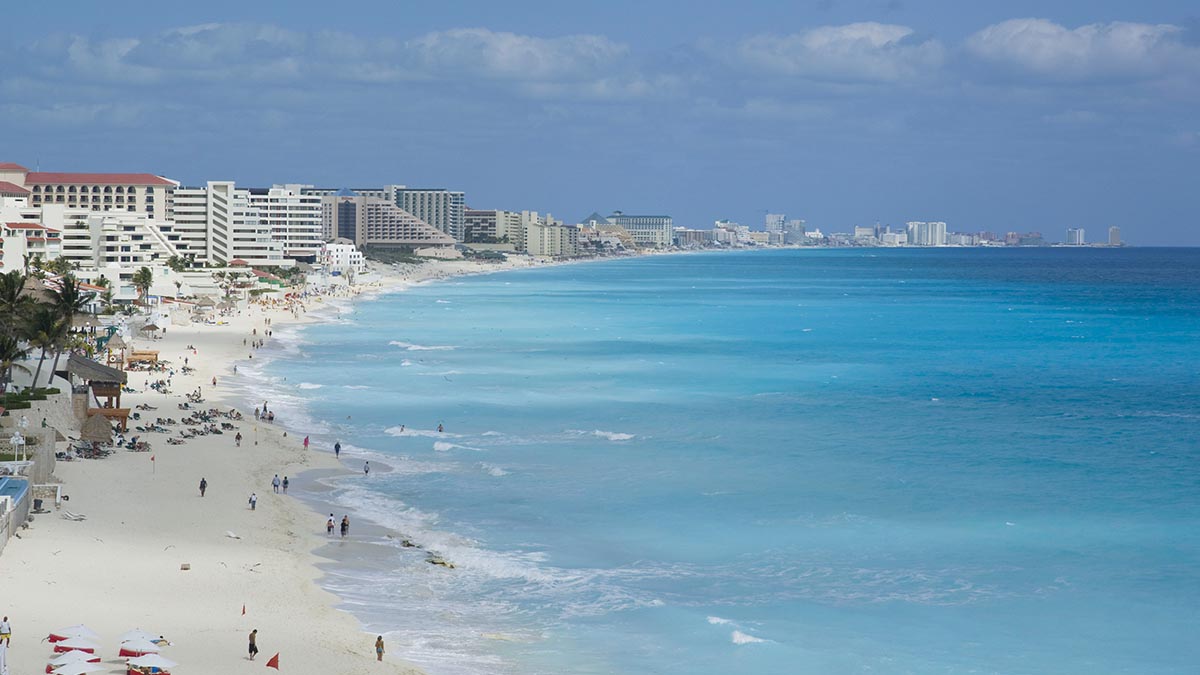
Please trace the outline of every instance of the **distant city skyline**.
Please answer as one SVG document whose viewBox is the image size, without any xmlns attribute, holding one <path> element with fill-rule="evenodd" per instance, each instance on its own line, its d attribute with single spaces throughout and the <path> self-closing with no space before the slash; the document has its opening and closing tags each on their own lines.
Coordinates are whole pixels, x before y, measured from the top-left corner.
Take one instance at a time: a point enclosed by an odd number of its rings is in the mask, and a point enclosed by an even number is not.
<svg viewBox="0 0 1200 675">
<path fill-rule="evenodd" d="M 145 12 L 143 5 L 118 1 L 73 7 L 23 5 L 5 9 L 14 36 L 0 48 L 7 66 L 0 78 L 5 139 L 3 158 L 46 170 L 152 172 L 194 185 L 227 180 L 243 185 L 432 185 L 466 193 L 465 208 L 549 211 L 572 223 L 591 211 L 671 214 L 675 225 L 696 229 L 723 218 L 761 228 L 767 213 L 784 214 L 827 232 L 913 221 L 947 223 L 953 232 L 1042 232 L 1056 240 L 1075 227 L 1104 242 L 1111 226 L 1131 245 L 1200 245 L 1196 181 L 1200 156 L 1200 26 L 1193 4 L 1180 0 L 963 3 L 946 0 L 777 0 L 683 11 L 678 3 L 448 2 L 416 9 L 390 3 L 362 3 L 333 10 L 300 0 L 286 8 L 223 1 Z"/>
</svg>

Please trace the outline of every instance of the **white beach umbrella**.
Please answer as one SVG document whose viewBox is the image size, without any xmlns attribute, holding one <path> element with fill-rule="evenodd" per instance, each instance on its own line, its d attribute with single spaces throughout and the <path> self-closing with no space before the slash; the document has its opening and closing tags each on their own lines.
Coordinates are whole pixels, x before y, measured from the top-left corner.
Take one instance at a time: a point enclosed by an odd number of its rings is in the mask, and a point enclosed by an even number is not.
<svg viewBox="0 0 1200 675">
<path fill-rule="evenodd" d="M 143 640 L 152 642 L 155 640 L 159 639 L 160 635 L 139 628 L 128 631 L 120 636 L 119 637 L 119 642 L 124 643 L 133 640 Z"/>
<path fill-rule="evenodd" d="M 99 635 L 83 624 L 77 624 L 57 630 L 51 632 L 52 635 L 67 637 L 81 638 L 89 640 L 99 639 Z"/>
<path fill-rule="evenodd" d="M 126 641 L 121 643 L 120 648 L 122 652 L 139 652 L 143 653 L 150 652 L 156 652 L 160 651 L 160 647 L 154 643 L 144 639 L 137 639 Z"/>
<path fill-rule="evenodd" d="M 89 661 L 98 657 L 94 654 L 78 650 L 73 650 L 60 654 L 48 662 L 53 666 L 59 666 L 74 662 Z"/>
<path fill-rule="evenodd" d="M 55 643 L 56 650 L 62 648 L 62 651 L 77 650 L 86 651 L 100 649 L 99 645 L 86 639 L 75 637 Z"/>
<path fill-rule="evenodd" d="M 168 669 L 177 666 L 178 663 L 157 654 L 149 654 L 131 659 L 127 662 L 130 666 L 142 668 L 153 668 Z"/>
<path fill-rule="evenodd" d="M 99 663 L 79 662 L 74 662 L 58 667 L 52 671 L 53 675 L 81 675 L 87 673 L 110 670 L 111 666 L 104 665 Z"/>
</svg>

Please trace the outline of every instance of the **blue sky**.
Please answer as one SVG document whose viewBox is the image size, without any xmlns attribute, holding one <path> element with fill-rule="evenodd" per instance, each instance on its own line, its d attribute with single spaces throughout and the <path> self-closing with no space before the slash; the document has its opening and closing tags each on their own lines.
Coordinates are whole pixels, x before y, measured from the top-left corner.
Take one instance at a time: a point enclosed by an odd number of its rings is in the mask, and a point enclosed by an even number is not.
<svg viewBox="0 0 1200 675">
<path fill-rule="evenodd" d="M 152 171 L 192 184 L 219 178 L 257 185 L 291 181 L 336 186 L 396 183 L 464 189 L 471 207 L 546 210 L 571 222 L 595 210 L 666 213 L 693 228 L 726 217 L 760 228 L 764 212 L 783 212 L 831 232 L 857 225 L 945 219 L 953 231 L 1039 230 L 1057 241 L 1068 227 L 1083 226 L 1093 240 L 1114 223 L 1133 244 L 1200 244 L 1200 6 L 1184 0 L 1013 2 L 874 0 L 687 2 L 296 2 L 285 4 L 215 1 L 199 3 L 30 3 L 5 9 L 6 39 L 0 46 L 1 159 L 52 170 Z"/>
</svg>

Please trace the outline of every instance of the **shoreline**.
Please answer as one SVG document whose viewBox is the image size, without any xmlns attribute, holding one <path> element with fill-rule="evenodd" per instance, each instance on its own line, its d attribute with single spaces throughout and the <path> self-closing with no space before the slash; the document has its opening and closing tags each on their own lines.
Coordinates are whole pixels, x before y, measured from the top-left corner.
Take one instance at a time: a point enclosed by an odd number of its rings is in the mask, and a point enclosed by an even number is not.
<svg viewBox="0 0 1200 675">
<path fill-rule="evenodd" d="M 419 265 L 375 266 L 376 278 L 341 294 L 305 300 L 306 310 L 295 316 L 285 308 L 250 305 L 218 324 L 171 325 L 160 339 L 135 338 L 133 348 L 156 349 L 175 371 L 168 395 L 145 386 L 168 374 L 131 371 L 123 406 L 152 405 L 157 410 L 139 410 L 142 420 L 130 420 L 129 433 L 153 444 L 148 454 L 119 449 L 106 459 L 57 462 L 53 476 L 69 499 L 59 509 L 40 516 L 8 544 L 0 561 L 0 582 L 6 590 L 0 612 L 10 618 L 16 639 L 7 655 L 13 672 L 42 672 L 53 651 L 43 638 L 54 630 L 81 622 L 97 632 L 101 664 L 123 674 L 124 659 L 115 659 L 118 635 L 135 627 L 162 634 L 174 644 L 161 652 L 185 669 L 258 668 L 277 651 L 285 668 L 298 674 L 380 672 L 425 675 L 407 660 L 398 645 L 390 645 L 382 665 L 373 658 L 374 635 L 321 581 L 338 561 L 319 553 L 335 542 L 325 537 L 317 477 L 353 474 L 329 449 L 301 449 L 302 436 L 285 415 L 274 424 L 254 422 L 252 396 L 244 386 L 220 385 L 242 379 L 233 369 L 259 354 L 238 341 L 262 338 L 268 317 L 271 329 L 302 330 L 305 326 L 338 320 L 323 308 L 369 300 L 427 282 L 565 263 L 520 259 L 504 264 L 436 260 Z M 236 447 L 231 434 L 199 436 L 177 446 L 165 442 L 184 426 L 171 426 L 169 434 L 136 432 L 135 426 L 161 417 L 179 420 L 191 413 L 177 407 L 199 386 L 205 399 L 198 409 L 241 410 L 242 447 Z M 296 499 L 273 495 L 270 480 L 273 474 L 295 476 Z M 68 436 L 77 436 L 77 427 L 59 403 L 60 410 L 41 411 Z M 259 659 L 246 658 L 246 636 L 253 627 L 259 629 Z M 65 509 L 88 516 L 80 523 L 60 518 Z M 350 530 L 353 534 L 388 529 L 375 523 Z M 196 486 L 202 476 L 208 481 L 208 493 L 201 499 Z M 259 496 L 258 508 L 251 510 L 246 502 L 251 491 Z M 279 343 L 267 337 L 263 358 Z M 185 357 L 194 373 L 181 375 Z"/>
</svg>

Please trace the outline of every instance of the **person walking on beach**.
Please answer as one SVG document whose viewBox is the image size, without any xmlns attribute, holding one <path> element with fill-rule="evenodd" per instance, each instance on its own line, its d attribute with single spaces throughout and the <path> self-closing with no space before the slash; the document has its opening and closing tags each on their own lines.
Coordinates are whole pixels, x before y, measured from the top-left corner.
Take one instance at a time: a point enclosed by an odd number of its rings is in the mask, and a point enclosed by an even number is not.
<svg viewBox="0 0 1200 675">
<path fill-rule="evenodd" d="M 332 536 L 334 529 L 334 523 L 333 514 L 331 514 L 326 524 L 327 536 Z"/>
<path fill-rule="evenodd" d="M 340 458 L 340 454 L 341 446 L 340 441 L 336 441 L 334 446 L 335 454 L 335 458 Z"/>
<path fill-rule="evenodd" d="M 7 647 L 11 647 L 11 626 L 7 616 L 4 616 L 2 620 L 0 620 L 0 644 L 3 644 Z"/>
<path fill-rule="evenodd" d="M 250 633 L 248 638 L 249 642 L 248 650 L 249 652 L 249 660 L 253 661 L 259 650 L 256 643 L 257 635 L 257 629 L 253 629 Z"/>
<path fill-rule="evenodd" d="M 365 476 L 369 476 L 370 470 L 369 461 L 364 463 L 364 474 Z"/>
<path fill-rule="evenodd" d="M 310 441 L 309 436 L 306 435 L 303 441 L 303 446 L 305 450 L 309 450 Z"/>
<path fill-rule="evenodd" d="M 345 538 L 349 531 L 350 526 L 350 522 L 348 518 L 348 515 L 344 515 L 340 525 L 340 529 L 341 537 Z"/>
<path fill-rule="evenodd" d="M 201 495 L 202 499 L 205 495 L 207 487 L 207 481 L 203 476 L 199 484 L 200 497 Z"/>
<path fill-rule="evenodd" d="M 287 494 L 289 483 L 289 479 L 285 475 L 282 481 L 282 486 L 283 494 Z"/>
<path fill-rule="evenodd" d="M 251 493 L 249 500 L 249 504 L 252 511 L 256 510 L 257 498 L 256 493 Z"/>
<path fill-rule="evenodd" d="M 241 435 L 240 431 L 236 434 L 235 439 L 235 441 L 236 447 L 240 447 L 242 439 L 242 435 Z"/>
<path fill-rule="evenodd" d="M 281 482 L 278 474 L 275 474 L 271 483 L 273 488 L 274 493 L 278 494 Z"/>
<path fill-rule="evenodd" d="M 384 641 L 381 634 L 377 639 L 375 645 L 375 649 L 377 656 L 377 661 L 382 661 L 384 652 L 385 650 L 384 645 Z"/>
</svg>

